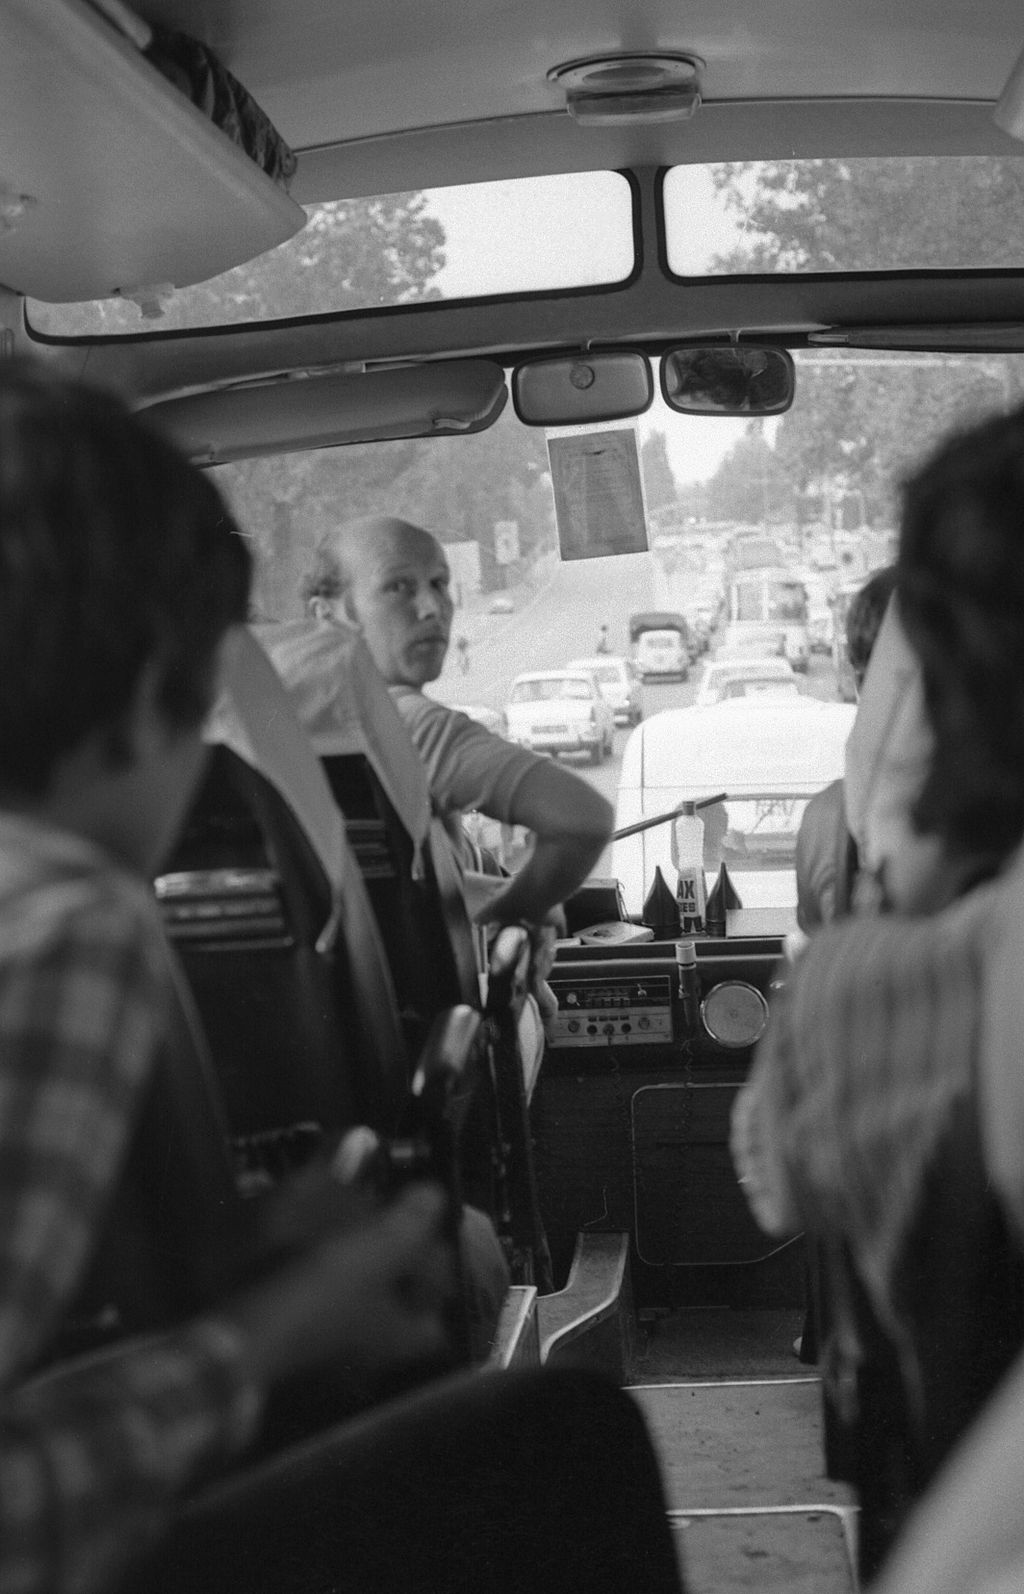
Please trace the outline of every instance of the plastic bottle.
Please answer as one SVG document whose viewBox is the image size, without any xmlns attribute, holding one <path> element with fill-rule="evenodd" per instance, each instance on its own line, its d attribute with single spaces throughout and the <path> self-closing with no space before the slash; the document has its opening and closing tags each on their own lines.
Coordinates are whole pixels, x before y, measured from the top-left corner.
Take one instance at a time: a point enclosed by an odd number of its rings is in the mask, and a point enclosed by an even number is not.
<svg viewBox="0 0 1024 1594">
<path fill-rule="evenodd" d="M 706 893 L 703 864 L 704 826 L 693 802 L 685 802 L 673 823 L 672 836 L 672 859 L 678 872 L 677 901 L 681 932 L 685 934 L 704 932 Z"/>
</svg>

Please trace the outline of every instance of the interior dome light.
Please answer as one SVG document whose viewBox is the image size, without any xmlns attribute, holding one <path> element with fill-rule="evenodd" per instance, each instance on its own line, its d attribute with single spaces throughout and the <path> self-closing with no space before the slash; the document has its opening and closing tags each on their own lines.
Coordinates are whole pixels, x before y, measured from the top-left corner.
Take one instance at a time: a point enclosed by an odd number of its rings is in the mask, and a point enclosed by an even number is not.
<svg viewBox="0 0 1024 1594">
<path fill-rule="evenodd" d="M 547 80 L 565 91 L 567 112 L 582 125 L 653 123 L 689 119 L 701 103 L 700 75 L 705 63 L 697 57 L 659 51 L 655 53 L 610 55 L 574 61 L 550 70 Z"/>
</svg>

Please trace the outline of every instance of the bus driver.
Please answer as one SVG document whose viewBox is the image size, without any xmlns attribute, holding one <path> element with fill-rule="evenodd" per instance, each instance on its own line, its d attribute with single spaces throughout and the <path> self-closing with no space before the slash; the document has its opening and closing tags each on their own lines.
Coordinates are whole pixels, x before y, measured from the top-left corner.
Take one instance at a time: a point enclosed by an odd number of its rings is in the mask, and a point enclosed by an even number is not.
<svg viewBox="0 0 1024 1594">
<path fill-rule="evenodd" d="M 368 517 L 344 524 L 319 550 L 316 567 L 306 589 L 310 597 L 333 600 L 339 616 L 360 629 L 426 768 L 433 801 L 461 850 L 461 811 L 475 809 L 508 825 L 524 826 L 535 835 L 529 859 L 506 887 L 491 899 L 485 915 L 490 923 L 540 922 L 583 882 L 609 839 L 614 818 L 609 804 L 591 785 L 551 760 L 514 746 L 462 714 L 427 697 L 422 689 L 441 675 L 449 643 L 453 612 L 448 563 L 441 543 L 423 528 L 394 517 Z"/>
</svg>

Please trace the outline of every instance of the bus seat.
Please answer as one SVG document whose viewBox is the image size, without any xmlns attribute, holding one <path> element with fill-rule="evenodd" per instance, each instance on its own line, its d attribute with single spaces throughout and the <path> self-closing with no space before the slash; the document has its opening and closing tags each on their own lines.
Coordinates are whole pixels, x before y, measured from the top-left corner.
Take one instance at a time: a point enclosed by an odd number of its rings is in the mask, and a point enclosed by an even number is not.
<svg viewBox="0 0 1024 1594">
<path fill-rule="evenodd" d="M 441 821 L 432 816 L 427 774 L 358 630 L 333 621 L 305 620 L 281 625 L 256 627 L 253 632 L 283 681 L 321 762 L 375 907 L 410 1040 L 418 1044 L 436 1013 L 455 1001 L 481 1006 L 477 936 L 467 911 L 463 866 Z M 526 1106 L 520 1027 L 526 984 L 519 964 L 524 938 L 520 932 L 507 970 L 493 971 L 482 1040 L 487 1050 L 486 1089 L 480 1091 L 464 1139 L 466 1198 L 495 1218 L 516 1282 L 550 1288 L 550 1263 L 539 1217 Z"/>
<path fill-rule="evenodd" d="M 262 1154 L 268 1148 L 251 1137 L 301 1133 L 303 1124 L 346 1125 L 360 1119 L 389 1134 L 410 1082 L 410 1069 L 390 973 L 363 884 L 322 770 L 262 649 L 244 632 L 225 661 L 221 693 L 206 730 L 215 751 L 180 841 L 157 884 L 167 929 L 191 982 L 218 1069 L 231 1126 Z"/>
<path fill-rule="evenodd" d="M 443 825 L 433 816 L 425 770 L 358 630 L 338 622 L 301 621 L 254 627 L 254 633 L 285 684 L 298 717 L 321 760 L 376 915 L 412 1045 L 418 1046 L 435 1012 L 454 1001 L 477 1001 L 474 933 L 465 908 L 459 863 Z"/>
</svg>

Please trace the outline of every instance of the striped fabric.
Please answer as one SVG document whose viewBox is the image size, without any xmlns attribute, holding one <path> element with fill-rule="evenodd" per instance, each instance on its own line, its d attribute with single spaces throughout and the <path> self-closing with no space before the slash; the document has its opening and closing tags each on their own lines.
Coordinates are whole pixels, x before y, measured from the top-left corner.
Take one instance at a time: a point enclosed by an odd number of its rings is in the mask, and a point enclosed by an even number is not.
<svg viewBox="0 0 1024 1594">
<path fill-rule="evenodd" d="M 950 1118 L 976 1085 L 981 1045 L 984 965 L 999 937 L 1004 886 L 1000 882 L 977 889 L 950 910 L 925 919 L 853 918 L 818 931 L 792 969 L 772 1008 L 771 1022 L 734 1110 L 732 1144 L 738 1174 L 757 1221 L 771 1234 L 805 1230 L 842 1235 L 849 1241 L 882 1321 L 894 1325 L 889 1283 L 912 1219 L 925 1169 Z"/>
</svg>

